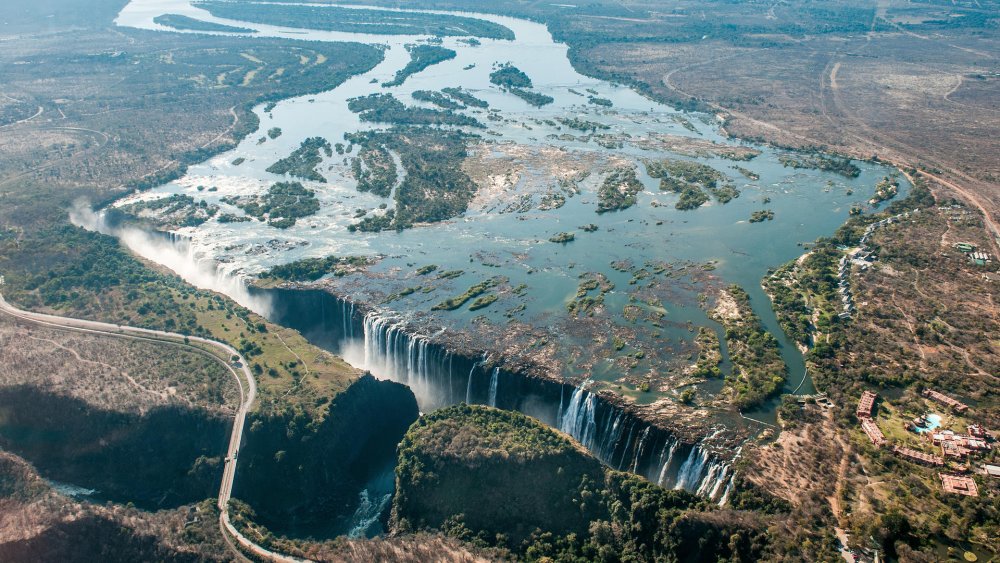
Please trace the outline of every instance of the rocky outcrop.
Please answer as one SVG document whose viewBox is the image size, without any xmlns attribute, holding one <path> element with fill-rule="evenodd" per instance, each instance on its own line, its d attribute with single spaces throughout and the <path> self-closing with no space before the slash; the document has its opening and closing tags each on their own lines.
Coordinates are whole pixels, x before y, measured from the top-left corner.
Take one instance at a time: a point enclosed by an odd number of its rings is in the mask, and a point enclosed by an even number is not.
<svg viewBox="0 0 1000 563">
<path fill-rule="evenodd" d="M 508 549 L 524 559 L 658 561 L 760 560 L 767 545 L 761 536 L 764 527 L 758 517 L 720 509 L 713 503 L 681 490 L 666 490 L 636 476 L 607 468 L 570 438 L 522 414 L 482 406 L 455 405 L 422 417 L 409 431 L 401 444 L 391 522 L 394 532 L 439 531 L 480 545 Z"/>
</svg>

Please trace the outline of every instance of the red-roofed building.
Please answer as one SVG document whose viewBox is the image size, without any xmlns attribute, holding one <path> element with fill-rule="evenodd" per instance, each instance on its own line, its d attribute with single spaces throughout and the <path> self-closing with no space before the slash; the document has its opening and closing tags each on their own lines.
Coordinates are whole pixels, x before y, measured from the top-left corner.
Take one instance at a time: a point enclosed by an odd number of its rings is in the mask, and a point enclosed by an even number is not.
<svg viewBox="0 0 1000 563">
<path fill-rule="evenodd" d="M 856 412 L 856 416 L 860 419 L 871 418 L 873 415 L 874 404 L 877 398 L 875 393 L 866 390 L 863 393 L 859 401 Z"/>
<path fill-rule="evenodd" d="M 874 445 L 879 448 L 886 444 L 886 439 L 881 431 L 872 419 L 868 418 L 864 418 L 861 422 L 862 428 L 873 444 Z"/>
<path fill-rule="evenodd" d="M 974 497 L 978 497 L 978 488 L 975 481 L 972 477 L 951 474 L 945 474 L 938 474 L 942 481 L 942 486 L 945 492 L 960 494 Z"/>
<path fill-rule="evenodd" d="M 913 462 L 931 466 L 943 466 L 945 462 L 943 458 L 908 448 L 899 446 L 893 446 L 893 452 L 903 458 Z"/>
<path fill-rule="evenodd" d="M 930 399 L 947 406 L 959 413 L 963 413 L 968 410 L 969 406 L 953 398 L 931 389 L 925 389 L 923 392 L 923 396 Z"/>
</svg>

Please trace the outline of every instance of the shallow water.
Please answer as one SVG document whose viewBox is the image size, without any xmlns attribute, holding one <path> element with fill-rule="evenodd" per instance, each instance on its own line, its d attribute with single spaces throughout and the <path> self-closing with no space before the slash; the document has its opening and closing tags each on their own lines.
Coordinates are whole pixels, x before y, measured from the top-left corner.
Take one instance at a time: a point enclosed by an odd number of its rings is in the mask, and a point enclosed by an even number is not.
<svg viewBox="0 0 1000 563">
<path fill-rule="evenodd" d="M 178 231 L 190 239 L 191 256 L 220 262 L 226 276 L 251 276 L 274 265 L 308 257 L 359 255 L 385 255 L 367 279 L 354 276 L 329 281 L 329 286 L 356 301 L 378 304 L 390 293 L 418 283 L 413 271 L 431 263 L 443 270 L 464 270 L 464 274 L 431 293 L 416 292 L 383 307 L 404 315 L 429 312 L 433 305 L 495 274 L 509 277 L 509 286 L 528 285 L 523 296 L 506 295 L 487 309 L 473 312 L 465 308 L 423 317 L 426 325 L 470 331 L 474 319 L 485 318 L 495 330 L 504 330 L 504 313 L 523 303 L 525 310 L 513 318 L 543 330 L 568 321 L 565 306 L 575 295 L 581 272 L 602 272 L 616 287 L 604 297 L 610 330 L 627 325 L 620 312 L 633 300 L 632 274 L 613 270 L 610 262 L 626 259 L 641 267 L 647 261 L 675 264 L 712 264 L 719 283 L 737 283 L 749 292 L 754 307 L 768 329 L 778 337 L 790 374 L 787 391 L 813 392 L 800 353 L 785 338 L 758 283 L 768 270 L 803 253 L 800 244 L 831 233 L 847 219 L 850 207 L 871 197 L 876 182 L 891 170 L 860 162 L 862 174 L 853 179 L 815 170 L 798 170 L 782 167 L 775 149 L 758 145 L 761 154 L 747 163 L 712 157 L 696 159 L 726 173 L 743 194 L 728 204 L 710 203 L 695 211 L 678 211 L 672 206 L 678 196 L 658 191 L 657 181 L 647 176 L 640 159 L 683 158 L 666 150 L 640 147 L 653 136 L 663 134 L 736 145 L 720 135 L 714 116 L 679 113 L 621 86 L 579 75 L 569 64 L 566 46 L 555 42 L 543 25 L 509 17 L 474 15 L 507 26 L 517 35 L 514 41 L 482 39 L 480 46 L 470 46 L 456 38 L 443 38 L 443 45 L 459 53 L 455 59 L 429 67 L 393 89 L 379 86 L 409 61 L 404 45 L 427 38 L 412 36 L 384 36 L 294 29 L 216 18 L 182 0 L 134 0 L 118 15 L 118 25 L 162 30 L 151 19 L 162 13 L 178 13 L 204 20 L 260 30 L 259 36 L 380 43 L 387 46 L 385 61 L 329 92 L 282 101 L 269 114 L 257 107 L 262 131 L 280 126 L 281 137 L 258 144 L 259 133 L 250 136 L 233 150 L 191 168 L 185 177 L 140 196 L 151 198 L 180 192 L 221 206 L 224 212 L 241 213 L 220 200 L 225 196 L 260 193 L 280 178 L 263 169 L 292 152 L 306 137 L 321 136 L 336 144 L 346 133 L 385 126 L 361 122 L 347 107 L 347 99 L 375 92 L 390 92 L 409 105 L 424 105 L 409 98 L 413 90 L 459 86 L 487 101 L 505 120 L 489 121 L 481 110 L 464 110 L 491 127 L 484 139 L 536 149 L 553 146 L 568 150 L 584 160 L 618 158 L 637 164 L 645 189 L 631 209 L 598 215 L 595 209 L 600 168 L 581 184 L 582 191 L 556 210 L 498 213 L 493 206 L 475 207 L 455 220 L 400 232 L 348 233 L 356 209 L 374 210 L 387 199 L 357 192 L 344 157 L 336 154 L 319 167 L 329 183 L 302 182 L 317 192 L 323 209 L 284 231 L 257 222 L 221 224 L 215 221 Z M 663 346 L 665 357 L 691 344 L 692 326 L 713 326 L 697 303 L 701 287 L 678 283 L 662 302 L 666 315 L 663 327 L 641 327 L 631 345 L 653 351 Z M 555 103 L 538 109 L 488 83 L 492 68 L 509 61 L 532 77 L 536 91 L 555 97 Z M 576 117 L 608 125 L 608 132 L 625 142 L 620 149 L 604 149 L 592 141 L 547 139 L 571 131 L 539 122 L 560 117 Z M 755 225 L 746 221 L 767 196 L 776 219 Z M 597 366 L 587 375 L 614 383 L 619 370 Z M 654 352 L 636 368 L 639 373 L 665 369 Z M 549 243 L 548 238 L 561 231 L 576 231 L 576 241 L 565 245 Z M 587 103 L 588 90 L 613 102 L 612 109 Z M 555 331 L 554 336 L 570 346 L 586 347 L 586 341 Z M 525 175 L 517 190 L 538 188 L 538 176 Z M 748 180 L 732 167 L 737 164 L 761 176 L 758 181 Z M 231 289 L 200 278 L 198 284 L 231 293 Z M 577 227 L 592 223 L 600 228 L 594 233 L 581 232 Z M 660 395 L 649 392 L 636 400 L 649 403 Z M 219 188 L 216 192 L 198 191 L 198 186 Z M 241 166 L 230 164 L 238 157 L 247 159 Z"/>
</svg>

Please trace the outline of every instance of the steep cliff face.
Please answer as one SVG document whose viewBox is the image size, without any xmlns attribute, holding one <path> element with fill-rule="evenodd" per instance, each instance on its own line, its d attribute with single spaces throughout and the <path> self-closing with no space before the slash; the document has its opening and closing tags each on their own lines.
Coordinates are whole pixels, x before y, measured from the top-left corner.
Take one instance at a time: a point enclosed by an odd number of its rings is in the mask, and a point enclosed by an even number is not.
<svg viewBox="0 0 1000 563">
<path fill-rule="evenodd" d="M 391 464 L 400 440 L 419 414 L 415 398 L 410 390 L 397 383 L 380 381 L 366 374 L 332 401 L 325 417 L 319 422 L 303 412 L 290 409 L 282 412 L 251 413 L 236 477 L 234 496 L 246 501 L 255 511 L 260 522 L 275 532 L 294 536 L 307 535 L 318 537 L 331 536 L 342 532 L 359 501 L 359 494 L 367 481 Z"/>
<path fill-rule="evenodd" d="M 27 459 L 47 478 L 95 490 L 100 498 L 152 509 L 172 508 L 213 496 L 217 493 L 231 422 L 219 413 L 173 405 L 154 408 L 143 414 L 104 410 L 77 399 L 27 386 L 0 388 L 0 447 Z"/>
<path fill-rule="evenodd" d="M 397 529 L 443 528 L 458 515 L 469 529 L 506 534 L 519 543 L 539 527 L 557 534 L 586 533 L 588 508 L 580 492 L 593 484 L 604 482 L 602 465 L 569 440 L 521 414 L 478 406 L 457 405 L 422 418 L 408 433 L 400 447 L 400 458 L 397 467 L 397 487 L 393 508 L 393 525 Z"/>
<path fill-rule="evenodd" d="M 742 560 L 759 558 L 766 547 L 760 536 L 764 528 L 755 514 L 741 518 L 685 491 L 664 489 L 633 475 L 608 469 L 573 440 L 522 414 L 480 406 L 456 405 L 423 417 L 408 431 L 401 444 L 391 522 L 396 533 L 433 529 L 481 545 L 508 548 L 523 559 L 586 560 L 614 561 L 629 560 L 715 561 L 735 555 Z"/>
<path fill-rule="evenodd" d="M 218 530 L 218 512 L 212 499 L 170 510 L 145 511 L 118 504 L 81 502 L 63 495 L 41 478 L 28 462 L 8 452 L 0 452 L 0 561 L 11 562 L 56 561 L 65 562 L 122 561 L 202 562 L 231 561 L 232 557 Z"/>
</svg>

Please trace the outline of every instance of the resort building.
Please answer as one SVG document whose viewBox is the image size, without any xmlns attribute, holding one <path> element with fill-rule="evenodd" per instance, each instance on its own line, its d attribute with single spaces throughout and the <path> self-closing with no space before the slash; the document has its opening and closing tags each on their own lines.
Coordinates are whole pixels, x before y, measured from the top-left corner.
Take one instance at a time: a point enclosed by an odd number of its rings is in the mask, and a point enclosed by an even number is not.
<svg viewBox="0 0 1000 563">
<path fill-rule="evenodd" d="M 968 405 L 934 390 L 928 389 L 924 389 L 923 396 L 937 402 L 947 406 L 959 413 L 963 413 L 969 409 Z"/>
<path fill-rule="evenodd" d="M 975 438 L 985 440 L 991 438 L 988 432 L 981 424 L 969 424 L 967 428 L 969 435 Z"/>
<path fill-rule="evenodd" d="M 863 393 L 859 401 L 856 412 L 856 416 L 860 419 L 871 418 L 873 414 L 874 403 L 878 396 L 874 393 L 866 390 Z"/>
<path fill-rule="evenodd" d="M 884 435 L 873 420 L 870 418 L 863 418 L 861 422 L 862 428 L 873 444 L 878 448 L 880 448 L 887 443 Z"/>
<path fill-rule="evenodd" d="M 960 494 L 974 497 L 978 497 L 978 489 L 973 477 L 941 473 L 939 476 L 942 482 L 942 486 L 945 492 Z"/>
<path fill-rule="evenodd" d="M 899 446 L 894 446 L 893 451 L 896 455 L 913 462 L 930 466 L 942 466 L 946 463 L 943 458 L 908 448 Z"/>
</svg>

